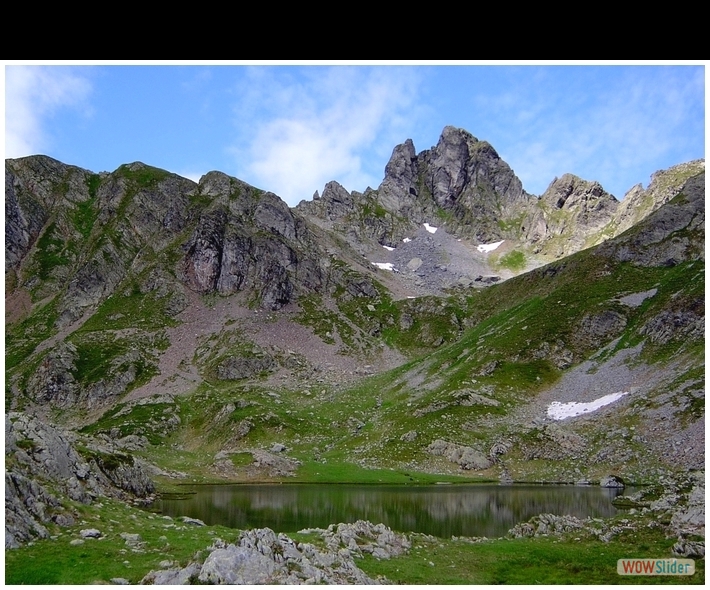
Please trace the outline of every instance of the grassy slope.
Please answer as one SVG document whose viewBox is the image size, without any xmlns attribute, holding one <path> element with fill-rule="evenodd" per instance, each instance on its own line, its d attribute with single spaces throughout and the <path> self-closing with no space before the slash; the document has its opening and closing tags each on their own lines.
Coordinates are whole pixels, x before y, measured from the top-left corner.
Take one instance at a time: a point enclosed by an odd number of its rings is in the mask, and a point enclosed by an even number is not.
<svg viewBox="0 0 710 590">
<path fill-rule="evenodd" d="M 396 473 L 457 473 L 453 465 L 422 452 L 428 443 L 440 437 L 485 450 L 502 436 L 521 436 L 523 432 L 510 425 L 502 426 L 507 416 L 558 380 L 563 373 L 550 356 L 540 356 L 541 343 L 561 341 L 575 363 L 587 358 L 607 342 L 617 342 L 609 351 L 636 345 L 641 339 L 640 328 L 660 311 L 703 296 L 702 261 L 661 269 L 639 269 L 626 264 L 607 270 L 605 261 L 584 252 L 556 264 L 470 296 L 462 313 L 463 321 L 473 324 L 458 340 L 384 374 L 363 378 L 357 385 L 347 387 L 319 384 L 277 390 L 254 382 L 229 382 L 210 379 L 191 395 L 175 399 L 174 410 L 182 418 L 179 426 L 165 430 L 145 427 L 148 413 L 156 413 L 155 424 L 166 409 L 163 404 L 138 406 L 128 415 L 114 417 L 120 406 L 86 429 L 90 433 L 105 432 L 117 426 L 122 434 L 146 434 L 153 445 L 140 454 L 166 468 L 198 474 L 198 480 L 210 479 L 204 469 L 222 449 L 243 453 L 254 448 L 268 449 L 275 442 L 286 444 L 289 456 L 303 462 L 296 476 L 302 481 L 379 481 L 383 478 L 367 469 L 385 469 L 397 481 Z M 702 342 L 672 340 L 662 345 L 646 344 L 639 360 L 664 364 L 685 357 L 691 370 L 678 378 L 685 381 L 702 360 Z M 606 335 L 606 342 L 588 338 L 579 330 L 582 318 L 610 310 L 626 318 L 622 332 Z M 471 391 L 484 395 L 499 405 L 458 405 L 455 394 Z M 656 294 L 634 309 L 616 302 L 620 296 L 656 289 Z M 412 430 L 418 432 L 415 440 L 403 441 L 401 437 Z M 621 416 L 604 425 L 607 430 L 622 423 Z M 403 350 L 408 348 L 407 334 L 398 336 Z M 538 479 L 546 479 L 547 468 L 543 460 Z M 424 311 L 433 322 L 439 317 L 425 306 Z M 513 451 L 512 459 L 535 466 Z M 237 433 L 246 422 L 249 430 L 245 437 Z M 497 478 L 495 470 L 478 475 Z M 644 461 L 643 448 L 639 448 L 638 462 Z M 588 439 L 597 440 L 593 425 Z"/>
</svg>

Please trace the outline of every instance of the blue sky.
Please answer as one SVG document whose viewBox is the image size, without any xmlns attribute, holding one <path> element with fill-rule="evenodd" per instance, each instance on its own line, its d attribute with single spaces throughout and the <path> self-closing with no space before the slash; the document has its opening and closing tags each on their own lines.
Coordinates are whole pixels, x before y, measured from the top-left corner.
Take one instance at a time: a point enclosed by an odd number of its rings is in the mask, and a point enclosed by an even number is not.
<svg viewBox="0 0 710 590">
<path fill-rule="evenodd" d="M 647 185 L 653 171 L 705 156 L 705 75 L 703 62 L 678 65 L 393 65 L 378 66 L 310 65 L 42 65 L 4 62 L 6 158 L 41 153 L 95 172 L 110 171 L 127 162 L 139 161 L 196 179 L 210 170 L 219 170 L 277 194 L 293 205 L 321 190 L 327 181 L 336 180 L 352 191 L 378 186 L 394 146 L 411 137 L 418 152 L 435 145 L 444 125 L 463 127 L 479 139 L 489 141 L 520 178 L 527 192 L 542 194 L 554 177 L 570 172 L 589 180 L 597 180 L 619 199 L 636 183 Z"/>
</svg>

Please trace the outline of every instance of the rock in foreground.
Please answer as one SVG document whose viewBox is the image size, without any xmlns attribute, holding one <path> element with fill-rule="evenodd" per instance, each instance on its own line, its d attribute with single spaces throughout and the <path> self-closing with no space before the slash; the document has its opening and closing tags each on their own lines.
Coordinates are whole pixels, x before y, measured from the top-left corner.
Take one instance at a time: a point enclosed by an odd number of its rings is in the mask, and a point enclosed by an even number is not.
<svg viewBox="0 0 710 590">
<path fill-rule="evenodd" d="M 282 533 L 277 534 L 269 528 L 242 531 L 236 543 L 229 544 L 219 539 L 208 550 L 209 554 L 201 565 L 194 562 L 182 569 L 170 569 L 159 571 L 152 571 L 142 580 L 142 584 L 314 584 L 377 584 L 354 563 L 354 558 L 368 552 L 380 560 L 405 552 L 412 546 L 405 535 L 394 532 L 383 524 L 374 525 L 366 520 L 350 524 L 331 525 L 327 530 L 310 528 L 307 532 L 318 532 L 326 541 L 326 549 L 321 549 L 310 543 L 299 543 Z"/>
</svg>

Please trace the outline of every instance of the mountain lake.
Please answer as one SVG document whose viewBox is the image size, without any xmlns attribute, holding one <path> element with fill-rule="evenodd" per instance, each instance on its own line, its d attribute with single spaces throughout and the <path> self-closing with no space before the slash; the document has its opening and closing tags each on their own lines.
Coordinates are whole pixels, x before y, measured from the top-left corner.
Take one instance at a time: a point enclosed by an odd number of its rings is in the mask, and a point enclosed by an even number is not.
<svg viewBox="0 0 710 590">
<path fill-rule="evenodd" d="M 502 537 L 515 525 L 541 513 L 587 517 L 611 517 L 619 511 L 610 502 L 616 495 L 633 491 L 582 485 L 472 484 L 407 486 L 395 485 L 307 484 L 239 484 L 235 485 L 206 485 L 186 486 L 185 494 L 179 499 L 166 496 L 155 502 L 150 509 L 175 518 L 185 516 L 199 519 L 210 525 L 223 525 L 240 529 L 268 527 L 277 532 L 294 532 L 306 528 L 326 528 L 330 524 L 368 520 L 376 524 L 381 522 L 396 531 L 424 533 L 440 537 L 461 536 Z"/>
</svg>

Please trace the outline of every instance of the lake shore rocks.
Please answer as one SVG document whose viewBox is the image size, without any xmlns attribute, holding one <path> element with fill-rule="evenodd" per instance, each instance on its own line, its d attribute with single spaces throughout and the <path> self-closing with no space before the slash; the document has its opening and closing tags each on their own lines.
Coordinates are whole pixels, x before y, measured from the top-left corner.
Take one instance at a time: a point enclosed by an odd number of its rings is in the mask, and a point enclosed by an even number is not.
<svg viewBox="0 0 710 590">
<path fill-rule="evenodd" d="M 600 487 L 609 488 L 625 488 L 625 484 L 622 478 L 614 475 L 608 475 L 601 478 L 600 483 Z"/>
<path fill-rule="evenodd" d="M 704 557 L 704 542 L 696 538 L 705 536 L 704 471 L 691 470 L 674 478 L 664 478 L 660 485 L 644 488 L 631 496 L 618 496 L 614 504 L 620 507 L 629 509 L 628 514 L 630 518 L 608 519 L 591 518 L 581 519 L 568 515 L 540 514 L 510 529 L 508 535 L 514 538 L 548 536 L 558 536 L 570 533 L 593 536 L 604 542 L 608 542 L 620 533 L 636 530 L 643 526 L 664 529 L 670 537 L 676 536 L 678 540 L 672 550 L 675 555 L 686 557 Z"/>
<path fill-rule="evenodd" d="M 526 522 L 518 524 L 509 531 L 509 536 L 516 538 L 550 536 L 559 536 L 571 533 L 592 536 L 603 542 L 607 543 L 620 533 L 637 530 L 631 519 L 622 519 L 617 522 L 588 517 L 583 519 L 568 515 L 540 514 Z"/>
<path fill-rule="evenodd" d="M 294 584 L 374 584 L 380 582 L 369 577 L 355 564 L 354 559 L 368 552 L 378 559 L 386 559 L 410 550 L 411 545 L 408 538 L 402 534 L 394 532 L 383 524 L 375 525 L 366 521 L 358 521 L 354 523 L 331 525 L 326 529 L 309 529 L 301 532 L 319 534 L 325 541 L 326 548 L 320 548 L 310 543 L 298 542 L 282 533 L 277 534 L 269 528 L 245 530 L 241 532 L 236 542 L 229 544 L 219 538 L 208 550 L 209 553 L 202 563 L 195 561 L 182 568 L 169 568 L 162 570 L 152 571 L 143 578 L 141 584 Z"/>
</svg>

